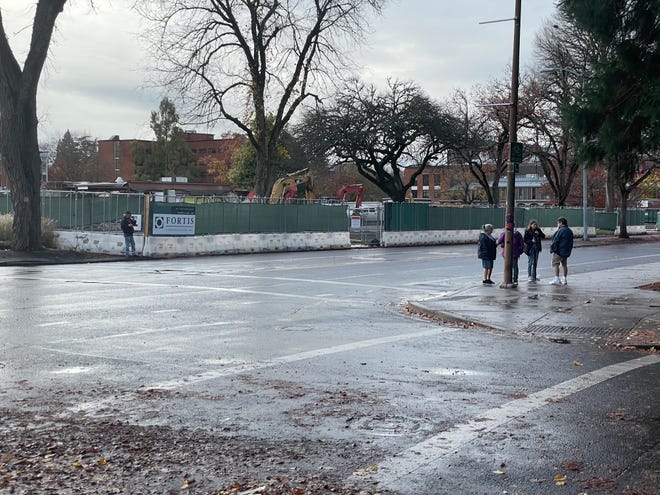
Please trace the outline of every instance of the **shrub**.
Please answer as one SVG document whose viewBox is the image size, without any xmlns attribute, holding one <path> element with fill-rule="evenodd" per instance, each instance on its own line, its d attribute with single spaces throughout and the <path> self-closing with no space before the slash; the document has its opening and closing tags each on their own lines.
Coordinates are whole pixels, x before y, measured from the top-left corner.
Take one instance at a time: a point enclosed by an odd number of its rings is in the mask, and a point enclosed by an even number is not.
<svg viewBox="0 0 660 495">
<path fill-rule="evenodd" d="M 55 248 L 55 242 L 54 244 L 56 223 L 54 219 L 48 218 L 41 218 L 41 226 L 42 246 L 48 248 Z M 12 232 L 13 214 L 0 214 L 0 244 L 8 246 L 11 244 L 12 236 Z"/>
<path fill-rule="evenodd" d="M 41 222 L 41 236 L 42 246 L 48 248 L 55 248 L 55 241 L 54 243 L 55 235 L 56 223 L 55 219 L 42 217 Z"/>
<path fill-rule="evenodd" d="M 13 216 L 9 214 L 0 214 L 0 243 L 4 245 L 10 243 L 12 235 L 12 228 Z"/>
</svg>

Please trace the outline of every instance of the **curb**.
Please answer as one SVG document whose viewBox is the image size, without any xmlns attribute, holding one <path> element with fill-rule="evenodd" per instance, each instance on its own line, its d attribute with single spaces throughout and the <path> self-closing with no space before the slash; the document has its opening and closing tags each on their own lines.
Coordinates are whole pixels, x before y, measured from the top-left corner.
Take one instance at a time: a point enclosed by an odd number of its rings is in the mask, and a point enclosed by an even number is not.
<svg viewBox="0 0 660 495">
<path fill-rule="evenodd" d="M 407 301 L 404 306 L 405 309 L 413 313 L 421 314 L 429 318 L 436 319 L 446 322 L 482 328 L 488 330 L 500 332 L 511 332 L 510 328 L 504 328 L 484 323 L 465 317 L 451 313 L 429 308 L 418 303 Z"/>
</svg>

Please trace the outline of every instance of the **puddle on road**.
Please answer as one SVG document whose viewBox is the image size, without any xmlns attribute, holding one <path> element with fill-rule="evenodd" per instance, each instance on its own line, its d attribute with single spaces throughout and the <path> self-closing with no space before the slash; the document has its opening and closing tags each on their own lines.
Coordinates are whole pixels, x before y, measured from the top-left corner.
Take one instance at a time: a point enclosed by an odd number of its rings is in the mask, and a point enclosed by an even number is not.
<svg viewBox="0 0 660 495">
<path fill-rule="evenodd" d="M 80 374 L 89 373 L 95 370 L 95 367 L 70 367 L 62 369 L 51 371 L 51 374 L 61 375 L 66 374 Z"/>
<path fill-rule="evenodd" d="M 366 419 L 356 422 L 352 427 L 372 436 L 393 437 L 406 436 L 416 432 L 422 428 L 422 423 L 428 422 L 418 418 L 398 417 L 385 418 L 379 417 Z"/>
</svg>

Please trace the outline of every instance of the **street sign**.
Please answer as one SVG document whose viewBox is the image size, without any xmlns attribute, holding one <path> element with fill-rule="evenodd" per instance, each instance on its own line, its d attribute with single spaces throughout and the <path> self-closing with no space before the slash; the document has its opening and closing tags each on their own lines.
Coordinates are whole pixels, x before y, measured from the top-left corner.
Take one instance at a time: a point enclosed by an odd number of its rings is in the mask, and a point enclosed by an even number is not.
<svg viewBox="0 0 660 495">
<path fill-rule="evenodd" d="M 518 142 L 514 142 L 510 144 L 510 161 L 514 163 L 518 164 L 522 163 L 523 159 L 523 144 Z"/>
</svg>

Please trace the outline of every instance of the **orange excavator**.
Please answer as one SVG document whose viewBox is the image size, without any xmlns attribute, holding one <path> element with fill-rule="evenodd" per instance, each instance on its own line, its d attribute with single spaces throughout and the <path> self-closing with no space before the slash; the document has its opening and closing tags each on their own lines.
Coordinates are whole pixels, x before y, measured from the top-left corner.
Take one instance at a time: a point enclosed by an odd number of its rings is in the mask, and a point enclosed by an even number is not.
<svg viewBox="0 0 660 495">
<path fill-rule="evenodd" d="M 352 184 L 348 185 L 345 185 L 339 189 L 336 200 L 340 203 L 343 203 L 346 199 L 346 195 L 356 194 L 355 204 L 355 208 L 359 208 L 362 204 L 365 189 L 364 185 L 360 184 Z"/>
</svg>

